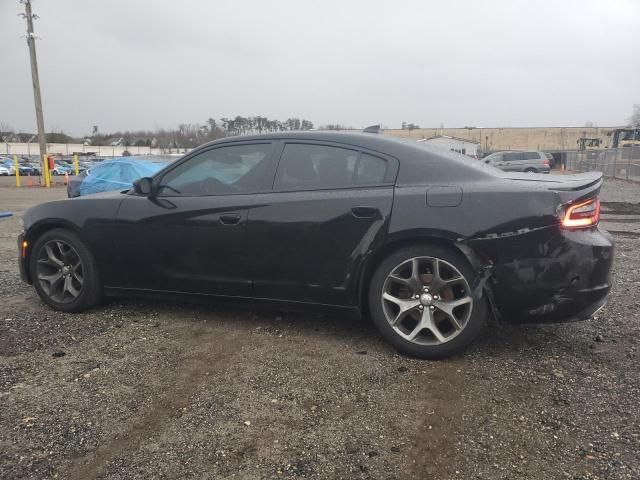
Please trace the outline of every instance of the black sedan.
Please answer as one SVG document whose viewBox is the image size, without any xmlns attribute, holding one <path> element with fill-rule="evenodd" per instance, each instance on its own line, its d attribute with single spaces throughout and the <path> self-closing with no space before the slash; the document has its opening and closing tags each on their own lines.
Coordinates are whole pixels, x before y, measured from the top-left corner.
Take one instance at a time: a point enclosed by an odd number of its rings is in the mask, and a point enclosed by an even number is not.
<svg viewBox="0 0 640 480">
<path fill-rule="evenodd" d="M 309 306 L 370 316 L 384 337 L 402 352 L 426 358 L 445 357 L 465 347 L 479 334 L 489 314 L 501 322 L 552 322 L 588 319 L 606 302 L 614 250 L 610 235 L 598 228 L 601 173 L 555 176 L 503 172 L 464 156 L 422 144 L 377 135 L 320 132 L 286 133 L 228 138 L 204 145 L 152 176 L 135 181 L 134 189 L 45 203 L 26 211 L 20 243 L 20 267 L 23 280 L 32 284 L 44 302 L 55 309 L 74 313 L 97 305 L 104 295 L 148 294 L 164 298 L 170 295 L 270 305 L 282 308 Z"/>
</svg>

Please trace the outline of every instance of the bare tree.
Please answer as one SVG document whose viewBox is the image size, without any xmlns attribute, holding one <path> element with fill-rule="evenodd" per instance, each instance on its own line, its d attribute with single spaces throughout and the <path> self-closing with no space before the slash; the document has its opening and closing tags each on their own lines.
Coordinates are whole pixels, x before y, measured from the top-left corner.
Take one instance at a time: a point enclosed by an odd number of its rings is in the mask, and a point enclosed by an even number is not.
<svg viewBox="0 0 640 480">
<path fill-rule="evenodd" d="M 338 124 L 326 124 L 328 125 L 320 126 L 319 129 L 322 130 L 334 130 L 338 131 L 343 130 L 348 130 L 353 128 L 344 125 Z"/>
<path fill-rule="evenodd" d="M 5 133 L 14 133 L 14 130 L 13 126 L 8 123 L 9 122 L 0 121 L 0 132 Z"/>
<path fill-rule="evenodd" d="M 635 104 L 633 107 L 633 112 L 630 118 L 629 119 L 630 126 L 634 128 L 640 128 L 640 104 Z"/>
</svg>

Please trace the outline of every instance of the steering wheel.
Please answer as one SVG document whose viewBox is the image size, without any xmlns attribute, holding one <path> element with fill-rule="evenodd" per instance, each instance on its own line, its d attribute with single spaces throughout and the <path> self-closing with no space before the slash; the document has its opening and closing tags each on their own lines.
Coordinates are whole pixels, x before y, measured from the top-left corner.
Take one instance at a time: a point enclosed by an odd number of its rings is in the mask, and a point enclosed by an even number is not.
<svg viewBox="0 0 640 480">
<path fill-rule="evenodd" d="M 237 192 L 236 188 L 221 181 L 213 177 L 209 177 L 202 181 L 202 190 L 207 193 L 228 193 Z"/>
</svg>

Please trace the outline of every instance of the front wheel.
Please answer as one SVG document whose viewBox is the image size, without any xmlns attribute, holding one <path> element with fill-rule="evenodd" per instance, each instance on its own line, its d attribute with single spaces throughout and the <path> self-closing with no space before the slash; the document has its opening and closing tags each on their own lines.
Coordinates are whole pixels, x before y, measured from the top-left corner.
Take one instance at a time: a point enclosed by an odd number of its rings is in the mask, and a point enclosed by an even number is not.
<svg viewBox="0 0 640 480">
<path fill-rule="evenodd" d="M 84 243 L 71 231 L 64 229 L 54 229 L 44 233 L 35 243 L 30 257 L 30 273 L 35 289 L 42 300 L 53 309 L 68 312 L 77 312 L 85 310 L 98 304 L 102 297 L 102 289 L 94 257 Z"/>
<path fill-rule="evenodd" d="M 487 311 L 487 302 L 483 296 L 474 295 L 473 289 L 477 276 L 464 257 L 455 251 L 434 245 L 408 247 L 398 250 L 382 261 L 373 276 L 369 289 L 369 307 L 374 322 L 384 337 L 402 353 L 422 358 L 433 359 L 447 357 L 465 348 L 477 337 L 485 323 Z"/>
</svg>

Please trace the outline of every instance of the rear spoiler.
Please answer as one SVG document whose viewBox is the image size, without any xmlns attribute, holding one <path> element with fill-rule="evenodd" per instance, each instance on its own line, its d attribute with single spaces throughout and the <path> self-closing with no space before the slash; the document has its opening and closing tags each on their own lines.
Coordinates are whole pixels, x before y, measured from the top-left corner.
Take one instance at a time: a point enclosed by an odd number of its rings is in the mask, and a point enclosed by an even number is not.
<svg viewBox="0 0 640 480">
<path fill-rule="evenodd" d="M 556 192 L 559 196 L 562 203 L 572 202 L 592 197 L 598 194 L 603 182 L 603 173 L 598 171 L 564 175 L 558 174 L 538 175 L 523 173 L 505 173 L 501 176 L 506 179 L 523 182 L 536 187 Z"/>
<path fill-rule="evenodd" d="M 597 196 L 603 183 L 603 172 L 591 172 L 558 176 L 565 180 L 557 185 L 549 186 L 548 188 L 558 193 L 563 203 L 573 203 Z"/>
<path fill-rule="evenodd" d="M 593 171 L 592 172 L 564 175 L 560 176 L 563 181 L 556 187 L 552 189 L 562 191 L 574 191 L 586 189 L 597 184 L 601 186 L 603 177 L 603 173 L 598 171 Z"/>
</svg>

